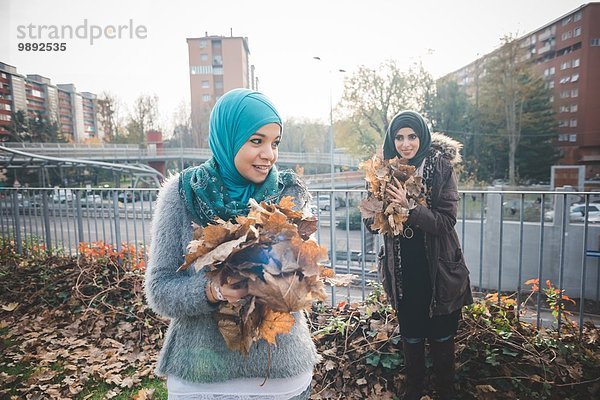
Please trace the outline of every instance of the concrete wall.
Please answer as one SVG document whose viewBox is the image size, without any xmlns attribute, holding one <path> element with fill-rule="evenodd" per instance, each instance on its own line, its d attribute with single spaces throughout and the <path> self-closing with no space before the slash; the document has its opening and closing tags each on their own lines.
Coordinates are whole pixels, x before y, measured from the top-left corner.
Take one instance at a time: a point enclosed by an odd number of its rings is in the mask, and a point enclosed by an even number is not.
<svg viewBox="0 0 600 400">
<path fill-rule="evenodd" d="M 502 225 L 502 237 L 500 230 L 500 196 L 491 194 L 486 196 L 486 213 L 484 221 L 482 250 L 480 249 L 481 229 L 480 220 L 465 220 L 464 252 L 471 275 L 471 285 L 479 287 L 481 275 L 481 287 L 489 290 L 516 291 L 520 282 L 523 289 L 530 289 L 523 283 L 528 279 L 537 278 L 540 267 L 542 271 L 542 286 L 548 278 L 554 285 L 558 287 L 562 264 L 562 286 L 570 297 L 580 297 L 582 277 L 583 261 L 585 250 L 598 250 L 600 242 L 600 225 L 589 223 L 587 243 L 583 246 L 584 230 L 583 223 L 568 223 L 568 215 L 564 231 L 560 216 L 553 222 L 545 222 L 543 230 L 543 244 L 540 264 L 541 224 L 534 222 L 524 222 L 521 228 L 519 221 L 504 221 Z M 585 298 L 598 299 L 600 263 L 598 258 L 586 257 Z M 567 197 L 560 195 L 555 198 L 555 215 L 561 216 L 564 202 Z M 462 238 L 463 221 L 459 219 L 456 228 L 461 242 Z M 520 243 L 522 242 L 521 271 L 519 276 Z M 564 232 L 564 242 L 560 242 Z"/>
</svg>

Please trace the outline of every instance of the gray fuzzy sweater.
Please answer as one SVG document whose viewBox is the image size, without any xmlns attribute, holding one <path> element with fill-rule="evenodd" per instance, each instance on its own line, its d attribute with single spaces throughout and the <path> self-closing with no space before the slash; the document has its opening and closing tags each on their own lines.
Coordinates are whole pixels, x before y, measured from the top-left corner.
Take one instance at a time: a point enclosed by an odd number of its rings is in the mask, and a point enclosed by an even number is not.
<svg viewBox="0 0 600 400">
<path fill-rule="evenodd" d="M 293 313 L 296 321 L 291 333 L 277 335 L 277 347 L 270 346 L 263 339 L 254 344 L 248 356 L 228 350 L 213 318 L 212 312 L 216 307 L 207 301 L 205 292 L 206 280 L 203 271 L 195 272 L 194 267 L 177 273 L 178 267 L 183 263 L 186 247 L 192 239 L 191 218 L 178 191 L 178 175 L 169 179 L 159 193 L 156 210 L 153 217 L 151 245 L 145 280 L 145 291 L 148 304 L 157 313 L 171 319 L 155 372 L 159 375 L 172 375 L 191 382 L 214 382 L 243 377 L 263 377 L 284 378 L 311 371 L 319 359 L 303 313 Z M 296 204 L 305 204 L 309 198 L 304 185 L 299 184 L 281 188 L 283 195 L 293 195 L 296 199 Z M 269 346 L 270 352 L 270 369 L 268 360 Z"/>
</svg>

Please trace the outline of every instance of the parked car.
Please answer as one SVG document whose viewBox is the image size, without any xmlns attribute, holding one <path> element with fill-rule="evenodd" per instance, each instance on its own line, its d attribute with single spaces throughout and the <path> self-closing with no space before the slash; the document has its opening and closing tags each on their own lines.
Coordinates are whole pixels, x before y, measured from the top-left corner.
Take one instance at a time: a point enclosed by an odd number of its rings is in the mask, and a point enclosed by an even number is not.
<svg viewBox="0 0 600 400">
<path fill-rule="evenodd" d="M 330 209 L 331 204 L 331 200 L 329 195 L 318 195 L 317 197 L 313 198 L 313 204 L 319 207 L 321 211 L 322 210 L 327 211 Z M 335 197 L 335 209 L 346 206 L 345 205 L 345 201 L 337 197 Z"/>
<path fill-rule="evenodd" d="M 97 207 L 101 206 L 102 202 L 102 196 L 99 194 L 88 194 L 81 199 L 81 207 Z"/>
<path fill-rule="evenodd" d="M 123 192 L 119 192 L 117 198 L 118 198 L 118 202 L 124 203 L 126 202 L 128 203 L 133 201 L 134 199 L 134 195 L 132 191 L 127 191 Z"/>
<path fill-rule="evenodd" d="M 569 220 L 573 222 L 583 222 L 585 219 L 585 204 L 577 203 L 579 204 L 574 204 L 569 207 Z M 589 214 L 588 219 L 591 222 L 597 222 L 600 218 L 600 203 L 590 203 L 588 206 L 588 210 Z M 545 220 L 554 220 L 554 210 L 550 210 L 545 213 Z"/>
</svg>

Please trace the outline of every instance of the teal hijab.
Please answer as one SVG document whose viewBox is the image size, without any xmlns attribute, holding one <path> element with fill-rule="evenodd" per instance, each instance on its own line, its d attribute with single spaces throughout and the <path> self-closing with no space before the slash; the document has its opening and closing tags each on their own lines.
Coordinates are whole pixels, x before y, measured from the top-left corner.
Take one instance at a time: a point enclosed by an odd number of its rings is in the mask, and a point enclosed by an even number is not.
<svg viewBox="0 0 600 400">
<path fill-rule="evenodd" d="M 274 165 L 264 182 L 257 185 L 241 176 L 235 167 L 234 160 L 239 150 L 256 131 L 266 124 L 276 123 L 282 126 L 282 120 L 274 105 L 266 96 L 259 92 L 246 89 L 235 89 L 228 92 L 219 99 L 211 112 L 209 124 L 209 144 L 213 157 L 200 166 L 186 169 L 180 175 L 179 182 L 180 192 L 195 222 L 204 226 L 216 217 L 228 220 L 238 215 L 245 215 L 248 211 L 248 202 L 251 197 L 260 202 L 277 196 L 278 190 L 279 173 Z"/>
</svg>

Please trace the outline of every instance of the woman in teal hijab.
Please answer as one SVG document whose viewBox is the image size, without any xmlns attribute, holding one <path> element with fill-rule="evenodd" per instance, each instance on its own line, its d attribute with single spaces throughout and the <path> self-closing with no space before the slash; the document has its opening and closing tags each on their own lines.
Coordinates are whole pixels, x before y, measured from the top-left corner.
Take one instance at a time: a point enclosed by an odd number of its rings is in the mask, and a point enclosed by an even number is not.
<svg viewBox="0 0 600 400">
<path fill-rule="evenodd" d="M 227 93 L 218 100 L 211 113 L 209 127 L 209 146 L 214 156 L 202 165 L 184 170 L 180 176 L 180 186 L 188 208 L 196 223 L 203 225 L 218 217 L 226 220 L 231 219 L 238 215 L 247 213 L 247 203 L 250 198 L 260 201 L 265 200 L 274 200 L 278 191 L 278 183 L 279 179 L 290 180 L 289 173 L 281 175 L 274 164 L 270 161 L 270 170 L 263 182 L 256 183 L 249 180 L 238 171 L 234 161 L 239 151 L 258 130 L 266 125 L 277 124 L 281 133 L 282 123 L 281 118 L 275 107 L 269 99 L 261 93 L 246 89 L 236 89 Z"/>
<path fill-rule="evenodd" d="M 216 218 L 229 220 L 248 213 L 248 202 L 251 197 L 259 201 L 277 202 L 284 196 L 292 196 L 298 209 L 307 208 L 310 198 L 305 186 L 292 171 L 278 171 L 275 164 L 282 133 L 282 120 L 272 102 L 260 92 L 244 89 L 234 89 L 217 100 L 210 117 L 209 144 L 214 156 L 200 166 L 186 169 L 179 176 L 167 181 L 160 192 L 152 224 L 152 239 L 145 280 L 146 297 L 151 309 L 171 320 L 158 362 L 156 373 L 167 377 L 168 399 L 217 398 L 239 399 L 256 398 L 287 399 L 305 399 L 309 397 L 313 369 L 318 357 L 304 314 L 294 312 L 295 322 L 290 334 L 278 335 L 276 348 L 261 340 L 254 344 L 247 356 L 228 349 L 212 315 L 220 301 L 234 302 L 247 295 L 247 288 L 206 278 L 204 271 L 195 272 L 194 268 L 178 271 L 192 237 L 192 221 L 204 227 Z M 268 370 L 269 379 L 262 385 Z"/>
</svg>

